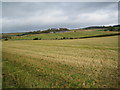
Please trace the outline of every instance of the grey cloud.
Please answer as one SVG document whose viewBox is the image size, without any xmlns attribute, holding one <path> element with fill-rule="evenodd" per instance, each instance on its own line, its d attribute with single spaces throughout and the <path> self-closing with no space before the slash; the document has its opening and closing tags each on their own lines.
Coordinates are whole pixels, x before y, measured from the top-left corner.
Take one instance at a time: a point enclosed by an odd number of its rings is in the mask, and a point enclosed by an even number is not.
<svg viewBox="0 0 120 90">
<path fill-rule="evenodd" d="M 38 30 L 42 30 L 54 27 L 58 28 L 61 27 L 74 28 L 78 28 L 91 25 L 104 25 L 113 24 L 117 24 L 117 20 L 118 18 L 117 14 L 118 10 L 117 2 L 86 2 L 68 3 L 70 2 L 65 3 L 61 3 L 55 2 L 57 3 L 47 2 L 43 3 L 41 2 L 37 3 L 39 2 L 3 2 L 2 6 L 3 18 L 3 32 L 12 32 L 25 31 Z"/>
</svg>

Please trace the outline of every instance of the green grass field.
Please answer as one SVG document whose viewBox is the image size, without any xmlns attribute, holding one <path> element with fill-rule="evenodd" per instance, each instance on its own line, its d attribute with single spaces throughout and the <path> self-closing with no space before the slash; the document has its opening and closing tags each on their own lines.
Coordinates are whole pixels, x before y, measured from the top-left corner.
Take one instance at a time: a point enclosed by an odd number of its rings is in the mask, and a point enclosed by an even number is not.
<svg viewBox="0 0 120 90">
<path fill-rule="evenodd" d="M 3 61 L 3 88 L 99 88 L 97 87 L 102 88 L 106 87 L 117 88 L 118 86 L 118 55 L 118 37 L 116 36 L 113 36 L 109 37 L 105 37 L 95 38 L 83 39 L 61 40 L 36 40 L 38 41 L 30 40 L 25 40 L 3 41 L 3 48 L 2 52 L 3 56 L 2 55 Z M 41 37 L 45 35 L 39 35 Z M 49 34 L 48 37 L 52 37 Z M 34 36 L 32 36 L 28 38 L 32 38 Z"/>
<path fill-rule="evenodd" d="M 69 38 L 77 38 L 90 36 L 105 35 L 114 34 L 119 32 L 107 31 L 99 31 L 95 30 L 97 31 L 93 30 L 77 30 L 79 31 L 75 30 L 77 31 L 75 32 L 71 31 L 73 32 L 60 33 L 56 33 L 42 34 L 33 34 L 22 36 L 16 36 L 12 37 L 12 40 L 31 40 L 35 38 L 48 39 L 57 39 L 55 38 L 59 39 L 64 37 Z"/>
</svg>

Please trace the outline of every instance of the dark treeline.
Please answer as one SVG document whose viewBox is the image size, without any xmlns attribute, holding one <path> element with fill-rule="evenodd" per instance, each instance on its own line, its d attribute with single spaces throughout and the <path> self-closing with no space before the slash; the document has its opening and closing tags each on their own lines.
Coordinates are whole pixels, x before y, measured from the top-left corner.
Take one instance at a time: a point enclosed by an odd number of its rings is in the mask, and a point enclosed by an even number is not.
<svg viewBox="0 0 120 90">
<path fill-rule="evenodd" d="M 50 28 L 52 29 L 48 29 L 43 31 L 40 30 L 36 31 L 28 32 L 21 34 L 16 35 L 18 36 L 22 36 L 32 34 L 37 34 L 50 33 L 57 33 L 61 32 L 70 31 L 69 29 L 65 28 Z M 94 26 L 83 28 L 84 29 L 104 29 L 104 31 L 120 31 L 120 25 L 116 25 L 112 26 Z"/>
<path fill-rule="evenodd" d="M 46 39 L 36 38 L 38 37 L 32 39 L 35 40 L 59 40 L 72 39 L 82 39 L 89 38 L 102 37 L 115 36 L 116 36 L 120 35 L 120 33 L 117 33 L 113 34 L 101 35 L 90 36 L 80 37 L 68 37 L 56 38 L 50 39 Z"/>
<path fill-rule="evenodd" d="M 92 26 L 84 28 L 82 29 L 104 29 L 106 31 L 120 31 L 120 25 L 116 25 L 112 26 Z"/>
<path fill-rule="evenodd" d="M 87 27 L 83 29 L 103 29 L 104 27 L 104 29 L 109 27 L 103 26 L 89 26 L 91 27 Z"/>
<path fill-rule="evenodd" d="M 43 34 L 52 33 L 56 33 L 67 32 L 72 31 L 66 28 L 50 28 L 52 29 L 48 29 L 43 31 L 39 30 L 30 32 L 26 32 L 21 34 L 14 35 L 15 36 L 22 36 L 32 34 Z M 86 30 L 95 29 L 100 29 L 104 31 L 120 31 L 120 25 L 116 25 L 112 26 L 92 26 L 84 28 L 81 28 Z M 13 35 L 7 35 L 3 34 L 2 33 L 2 37 L 0 37 L 1 39 L 5 39 L 6 40 L 11 39 L 12 36 L 13 38 Z M 35 40 L 40 40 L 42 39 L 35 38 Z M 64 37 L 64 38 L 61 39 L 68 39 Z M 78 30 L 80 30 L 79 28 Z M 72 39 L 71 37 L 70 39 Z M 77 29 L 76 28 L 76 30 L 77 30 Z M 56 37 L 56 39 L 57 39 L 57 38 Z"/>
<path fill-rule="evenodd" d="M 48 29 L 43 31 L 40 30 L 31 32 L 25 32 L 27 33 L 17 35 L 17 36 L 21 36 L 31 34 L 37 34 L 50 33 L 63 32 L 61 31 L 65 32 L 63 31 L 69 31 L 69 29 L 65 28 L 50 28 L 52 29 Z"/>
</svg>

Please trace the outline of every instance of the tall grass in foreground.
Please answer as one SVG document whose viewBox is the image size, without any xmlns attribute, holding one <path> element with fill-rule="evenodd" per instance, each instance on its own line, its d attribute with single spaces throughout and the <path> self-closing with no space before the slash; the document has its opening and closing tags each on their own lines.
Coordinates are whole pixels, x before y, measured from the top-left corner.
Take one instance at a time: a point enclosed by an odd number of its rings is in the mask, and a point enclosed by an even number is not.
<svg viewBox="0 0 120 90">
<path fill-rule="evenodd" d="M 93 38 L 89 39 L 73 40 L 43 40 L 35 41 L 31 40 L 19 41 L 4 41 L 3 44 L 3 52 L 2 50 L 3 58 L 3 88 L 99 88 L 107 87 L 116 88 L 118 87 L 118 70 L 118 66 L 117 68 L 118 62 L 118 38 L 117 36 L 113 36 L 111 37 Z"/>
</svg>

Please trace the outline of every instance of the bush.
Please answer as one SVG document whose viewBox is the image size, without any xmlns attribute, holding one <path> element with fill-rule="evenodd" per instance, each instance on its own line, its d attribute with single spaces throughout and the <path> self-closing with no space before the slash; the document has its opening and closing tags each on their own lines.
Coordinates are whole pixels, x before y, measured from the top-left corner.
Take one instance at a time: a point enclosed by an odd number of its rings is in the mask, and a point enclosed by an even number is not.
<svg viewBox="0 0 120 90">
<path fill-rule="evenodd" d="M 110 26 L 108 28 L 109 31 L 114 31 L 116 29 L 114 27 Z"/>
<path fill-rule="evenodd" d="M 33 40 L 40 40 L 38 38 L 34 38 Z"/>
<path fill-rule="evenodd" d="M 71 36 L 70 39 L 73 39 Z"/>
<path fill-rule="evenodd" d="M 116 29 L 118 30 L 116 31 L 120 31 L 120 27 Z"/>
<path fill-rule="evenodd" d="M 106 29 L 104 30 L 102 31 L 110 31 Z"/>
<path fill-rule="evenodd" d="M 59 38 L 62 40 L 64 38 Z"/>
<path fill-rule="evenodd" d="M 3 39 L 6 41 L 8 41 L 8 38 Z"/>
<path fill-rule="evenodd" d="M 11 36 L 7 35 L 2 35 L 2 39 L 5 39 L 3 40 L 7 39 L 11 39 Z"/>
<path fill-rule="evenodd" d="M 66 39 L 64 36 L 63 39 Z"/>
<path fill-rule="evenodd" d="M 73 39 L 79 39 L 77 37 Z"/>
</svg>

